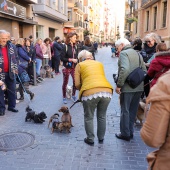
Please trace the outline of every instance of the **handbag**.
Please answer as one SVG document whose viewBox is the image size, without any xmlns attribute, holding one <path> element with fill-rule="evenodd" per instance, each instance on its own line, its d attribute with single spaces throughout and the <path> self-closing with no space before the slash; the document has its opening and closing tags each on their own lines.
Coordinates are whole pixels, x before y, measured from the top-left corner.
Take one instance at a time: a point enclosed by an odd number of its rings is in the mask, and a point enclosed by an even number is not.
<svg viewBox="0 0 170 170">
<path fill-rule="evenodd" d="M 138 67 L 131 72 L 128 76 L 126 80 L 126 81 L 130 87 L 134 89 L 135 88 L 141 84 L 141 83 L 144 79 L 146 75 L 146 72 L 142 70 L 141 64 L 141 60 L 139 55 L 138 53 L 139 59 L 139 67 Z"/>
</svg>

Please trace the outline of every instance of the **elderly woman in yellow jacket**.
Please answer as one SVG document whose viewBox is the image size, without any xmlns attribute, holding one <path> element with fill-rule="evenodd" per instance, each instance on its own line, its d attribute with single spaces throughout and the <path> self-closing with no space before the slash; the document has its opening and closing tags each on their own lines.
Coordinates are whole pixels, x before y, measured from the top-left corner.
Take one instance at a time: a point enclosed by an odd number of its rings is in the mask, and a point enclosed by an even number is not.
<svg viewBox="0 0 170 170">
<path fill-rule="evenodd" d="M 158 150 L 148 154 L 147 158 L 149 165 L 149 166 L 148 170 L 169 170 L 170 168 L 170 82 L 169 84 L 170 76 L 170 71 L 169 71 L 159 78 L 157 82 L 152 88 L 147 99 L 147 103 L 151 103 L 151 105 L 146 121 L 143 126 L 141 130 L 141 136 L 143 140 L 148 146 L 158 148 L 160 149 Z"/>
<path fill-rule="evenodd" d="M 112 96 L 113 89 L 111 85 L 107 80 L 104 73 L 104 69 L 103 64 L 97 61 L 93 60 L 93 57 L 91 53 L 85 50 L 83 50 L 79 53 L 78 57 L 79 61 L 75 69 L 75 84 L 76 88 L 80 91 L 79 94 L 79 98 L 82 101 L 84 110 L 84 119 L 85 129 L 87 136 L 84 140 L 85 143 L 89 145 L 94 145 L 94 129 L 93 122 L 94 112 L 96 108 L 97 110 L 96 112 L 97 116 L 97 135 L 99 143 L 103 143 L 105 133 L 106 129 L 106 111 Z"/>
</svg>

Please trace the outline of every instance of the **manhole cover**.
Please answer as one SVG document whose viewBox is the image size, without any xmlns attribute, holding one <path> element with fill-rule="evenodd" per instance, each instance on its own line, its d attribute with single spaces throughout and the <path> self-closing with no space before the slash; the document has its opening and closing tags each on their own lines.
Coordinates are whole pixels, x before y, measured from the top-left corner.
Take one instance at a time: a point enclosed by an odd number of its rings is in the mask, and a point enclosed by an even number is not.
<svg viewBox="0 0 170 170">
<path fill-rule="evenodd" d="M 8 151 L 15 150 L 23 148 L 30 146 L 34 143 L 34 139 L 35 139 L 33 135 L 25 132 L 11 132 L 13 133 L 8 133 L 1 135 L 0 136 L 0 150 L 3 151 Z"/>
</svg>

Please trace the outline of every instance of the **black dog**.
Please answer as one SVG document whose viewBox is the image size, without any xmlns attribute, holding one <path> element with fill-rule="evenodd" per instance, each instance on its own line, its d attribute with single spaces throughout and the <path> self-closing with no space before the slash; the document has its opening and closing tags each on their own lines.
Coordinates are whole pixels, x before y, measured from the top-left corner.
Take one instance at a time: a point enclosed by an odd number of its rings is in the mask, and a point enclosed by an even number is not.
<svg viewBox="0 0 170 170">
<path fill-rule="evenodd" d="M 47 118 L 47 117 L 45 113 L 46 112 L 41 112 L 38 114 L 37 115 L 35 111 L 34 111 L 28 106 L 26 109 L 27 114 L 25 118 L 25 122 L 27 122 L 29 119 L 29 121 L 33 120 L 35 124 L 36 123 L 42 123 L 46 120 L 43 120 Z"/>
</svg>

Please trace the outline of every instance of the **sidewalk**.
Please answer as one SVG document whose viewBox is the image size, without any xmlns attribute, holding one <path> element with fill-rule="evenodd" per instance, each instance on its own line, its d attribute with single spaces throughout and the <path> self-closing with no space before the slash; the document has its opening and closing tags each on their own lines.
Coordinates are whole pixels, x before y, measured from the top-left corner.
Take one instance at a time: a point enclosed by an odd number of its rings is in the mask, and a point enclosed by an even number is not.
<svg viewBox="0 0 170 170">
<path fill-rule="evenodd" d="M 118 96 L 115 92 L 108 109 L 107 116 L 107 127 L 104 144 L 99 144 L 96 137 L 94 146 L 90 146 L 84 143 L 84 138 L 86 137 L 84 128 L 83 109 L 82 105 L 80 103 L 75 105 L 70 111 L 74 127 L 71 128 L 71 134 L 54 132 L 53 134 L 50 133 L 50 129 L 47 128 L 49 117 L 58 111 L 62 105 L 63 107 L 61 90 L 62 82 L 62 74 L 53 79 L 45 79 L 44 82 L 36 86 L 32 86 L 31 89 L 35 94 L 33 101 L 29 104 L 27 98 L 22 102 L 16 105 L 19 110 L 19 113 L 14 113 L 6 111 L 6 115 L 1 117 L 0 118 L 0 135 L 12 132 L 26 132 L 32 134 L 35 138 L 34 143 L 28 147 L 14 151 L 7 151 L 9 152 L 0 151 L 0 170 L 146 170 L 147 168 L 146 156 L 152 149 L 146 146 L 142 141 L 139 132 L 141 127 L 135 127 L 134 139 L 129 142 L 119 140 L 115 138 L 115 133 L 119 132 L 119 117 L 120 113 Z M 104 47 L 99 49 L 96 58 L 104 64 L 105 68 L 106 76 L 113 86 L 115 86 L 111 75 L 117 70 L 117 63 L 116 58 L 111 58 L 111 52 L 110 47 Z M 25 109 L 28 104 L 36 111 L 38 112 L 45 111 L 48 117 L 43 124 L 35 124 L 31 122 L 25 122 L 25 115 L 26 117 Z M 72 105 L 73 101 L 70 100 L 67 105 L 69 107 Z M 8 142 L 11 144 L 16 142 L 11 138 Z M 3 142 L 0 138 L 0 148 L 3 144 Z M 95 133 L 96 131 L 96 116 L 95 118 Z M 70 85 L 71 83 L 71 77 L 70 79 Z"/>
</svg>

